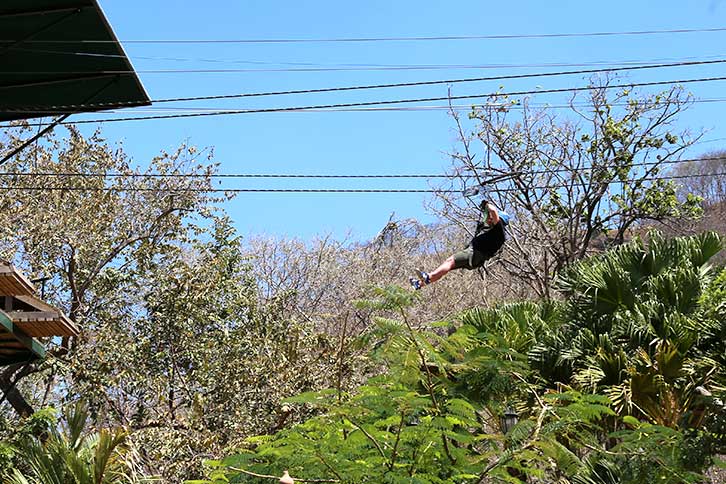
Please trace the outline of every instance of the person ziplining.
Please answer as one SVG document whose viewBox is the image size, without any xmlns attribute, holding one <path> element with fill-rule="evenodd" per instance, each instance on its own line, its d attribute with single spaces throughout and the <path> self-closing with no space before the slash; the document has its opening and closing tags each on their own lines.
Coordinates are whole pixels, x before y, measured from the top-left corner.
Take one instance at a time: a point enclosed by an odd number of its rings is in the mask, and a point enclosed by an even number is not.
<svg viewBox="0 0 726 484">
<path fill-rule="evenodd" d="M 500 213 L 492 203 L 486 200 L 480 203 L 481 212 L 486 214 L 486 221 L 478 221 L 474 235 L 467 248 L 454 254 L 449 257 L 433 271 L 429 273 L 418 269 L 417 276 L 408 279 L 415 290 L 419 290 L 424 286 L 435 282 L 443 277 L 452 270 L 459 269 L 465 269 L 472 270 L 480 267 L 499 252 L 507 239 L 507 227 L 509 223 L 509 217 L 505 212 Z"/>
</svg>

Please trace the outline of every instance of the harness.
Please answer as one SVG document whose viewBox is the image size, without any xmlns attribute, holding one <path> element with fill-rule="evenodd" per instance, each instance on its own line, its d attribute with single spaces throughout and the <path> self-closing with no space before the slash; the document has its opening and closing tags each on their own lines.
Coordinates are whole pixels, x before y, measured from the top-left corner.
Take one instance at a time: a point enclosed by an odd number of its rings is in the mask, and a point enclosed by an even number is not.
<svg viewBox="0 0 726 484">
<path fill-rule="evenodd" d="M 469 197 L 482 194 L 484 199 L 478 204 L 479 212 L 473 236 L 472 236 L 465 247 L 474 247 L 474 239 L 481 234 L 492 229 L 486 222 L 489 212 L 488 208 L 489 202 L 489 198 L 486 193 L 486 189 L 482 185 L 472 188 L 464 192 L 464 196 Z M 506 241 L 506 229 L 509 224 L 509 216 L 501 211 L 499 217 Z M 488 275 L 486 264 L 483 264 L 477 269 L 480 279 L 485 280 L 484 272 Z M 490 257 L 497 257 L 501 252 L 503 245 Z"/>
</svg>

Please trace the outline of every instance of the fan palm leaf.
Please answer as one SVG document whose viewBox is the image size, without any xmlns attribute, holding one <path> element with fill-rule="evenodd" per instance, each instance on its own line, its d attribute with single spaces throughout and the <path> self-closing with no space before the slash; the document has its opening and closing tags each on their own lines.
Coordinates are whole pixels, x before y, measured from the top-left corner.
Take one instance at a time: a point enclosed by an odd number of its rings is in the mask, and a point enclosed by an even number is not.
<svg viewBox="0 0 726 484">
<path fill-rule="evenodd" d="M 57 428 L 52 428 L 47 439 L 42 442 L 36 438 L 29 438 L 20 443 L 19 450 L 30 470 L 29 475 L 24 475 L 16 469 L 11 477 L 11 484 L 113 484 L 125 482 L 124 465 L 121 458 L 127 434 L 123 429 L 110 430 L 104 429 L 94 434 L 86 434 L 85 429 L 88 419 L 88 412 L 85 406 L 79 403 L 66 415 L 64 432 L 60 432 Z"/>
</svg>

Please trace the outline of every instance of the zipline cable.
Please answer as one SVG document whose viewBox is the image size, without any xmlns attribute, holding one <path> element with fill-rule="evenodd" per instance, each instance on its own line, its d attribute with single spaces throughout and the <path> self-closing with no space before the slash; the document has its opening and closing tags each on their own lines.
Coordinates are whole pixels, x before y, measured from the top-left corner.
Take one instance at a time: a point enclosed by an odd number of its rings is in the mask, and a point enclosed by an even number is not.
<svg viewBox="0 0 726 484">
<path fill-rule="evenodd" d="M 434 105 L 429 106 L 367 107 L 361 108 L 306 110 L 306 112 L 375 112 L 379 111 L 396 112 L 433 111 L 450 110 L 459 111 L 472 109 L 472 105 Z M 525 106 L 521 104 L 489 103 L 476 104 L 476 107 L 505 107 L 510 110 L 521 110 L 526 108 L 543 109 L 569 109 L 573 107 L 582 108 L 589 108 L 592 104 L 582 103 L 563 104 L 529 103 Z M 194 108 L 170 107 L 166 108 L 140 107 L 134 109 L 134 112 L 147 113 L 183 113 L 214 112 L 218 111 L 219 107 L 202 107 Z M 693 99 L 688 103 L 699 104 L 710 104 L 726 102 L 726 98 L 704 98 L 702 99 Z M 119 114 L 127 111 L 117 110 L 102 110 L 107 114 Z M 610 106 L 618 107 L 627 106 L 627 103 L 609 103 Z"/>
<path fill-rule="evenodd" d="M 539 73 L 519 74 L 439 80 L 348 86 L 325 88 L 276 91 L 219 95 L 167 98 L 153 99 L 152 103 L 186 102 L 208 100 L 235 99 L 257 97 L 263 97 L 334 92 L 423 86 L 491 81 L 550 77 L 572 75 L 595 74 L 616 71 L 631 71 L 663 68 L 721 64 L 726 63 L 726 59 L 704 60 L 620 67 L 547 72 Z M 129 105 L 138 103 L 129 101 L 118 103 L 94 103 L 44 106 L 42 112 L 56 112 L 61 109 L 74 109 L 78 108 Z M 32 112 L 31 109 L 38 109 L 38 106 L 22 106 L 4 107 L 0 106 L 0 111 L 12 112 L 17 111 Z"/>
<path fill-rule="evenodd" d="M 100 71 L 104 74 L 124 75 L 153 74 L 167 75 L 172 74 L 230 74 L 241 73 L 314 72 L 347 72 L 370 71 L 374 72 L 401 71 L 424 71 L 459 70 L 510 69 L 527 67 L 522 65 L 496 64 L 423 64 L 419 65 L 362 66 L 336 67 L 309 67 L 287 68 L 206 68 L 160 69 L 108 70 Z M 25 70 L 21 71 L 8 71 L 4 73 L 15 75 L 52 75 L 56 74 L 77 75 L 88 74 L 88 71 L 62 71 L 58 70 L 50 71 Z M 530 67 L 569 67 L 595 65 L 613 64 L 625 67 L 629 64 L 622 62 L 611 62 L 607 63 L 556 63 L 534 64 Z"/>
<path fill-rule="evenodd" d="M 302 111 L 293 111 L 301 113 L 365 113 L 388 112 L 463 111 L 471 111 L 472 107 L 483 108 L 505 108 L 509 110 L 540 109 L 558 109 L 587 108 L 593 106 L 588 103 L 557 104 L 539 103 L 522 104 L 500 103 L 478 103 L 474 105 L 445 105 L 423 106 L 385 106 L 379 107 L 373 106 L 354 108 L 334 108 L 306 109 Z M 220 108 L 163 108 L 141 107 L 133 112 L 146 113 L 173 113 L 178 114 L 217 113 Z M 726 98 L 689 99 L 688 104 L 714 104 L 726 102 Z M 101 110 L 105 114 L 119 114 L 127 112 L 126 110 Z M 248 110 L 241 109 L 239 110 L 229 110 L 229 114 L 247 114 Z M 0 125 L 0 128 L 18 128 L 24 126 L 19 124 L 12 125 Z M 22 110 L 23 113 L 47 114 L 47 111 L 32 111 Z M 609 103 L 613 107 L 627 106 L 627 103 Z M 38 127 L 38 123 L 28 123 L 27 126 Z M 88 114 L 72 110 L 71 114 Z M 54 114 L 60 114 L 64 111 L 59 111 Z M 74 124 L 72 122 L 62 124 Z"/>
<path fill-rule="evenodd" d="M 586 37 L 632 36 L 662 34 L 707 33 L 722 32 L 726 31 L 725 27 L 715 28 L 698 28 L 647 30 L 584 32 L 554 33 L 512 34 L 462 35 L 369 37 L 327 38 L 310 39 L 296 38 L 260 39 L 139 39 L 120 40 L 122 44 L 238 44 L 321 43 L 397 42 L 485 40 L 528 39 Z M 36 40 L 32 39 L 24 42 L 30 44 L 98 44 L 117 43 L 117 40 Z M 0 40 L 0 43 L 10 43 L 15 41 L 11 40 Z"/>
<path fill-rule="evenodd" d="M 504 92 L 454 96 L 388 100 L 348 103 L 327 104 L 272 108 L 264 108 L 241 110 L 225 110 L 208 113 L 199 113 L 147 116 L 141 116 L 85 120 L 63 123 L 61 124 L 88 124 L 133 121 L 188 118 L 246 114 L 283 113 L 324 109 L 344 108 L 368 106 L 376 106 L 408 103 L 442 101 L 483 98 L 495 96 L 516 96 L 532 94 L 544 94 L 587 91 L 594 89 L 618 89 L 638 87 L 704 82 L 725 81 L 725 76 L 646 82 L 602 86 L 598 87 L 588 86 Z M 14 125 L 0 125 L 0 127 L 11 127 Z"/>
<path fill-rule="evenodd" d="M 198 173 L 171 173 L 167 174 L 155 173 L 121 173 L 117 172 L 99 173 L 46 172 L 0 172 L 0 177 L 55 177 L 98 178 L 169 178 L 238 179 L 262 178 L 273 179 L 406 179 L 459 178 L 464 175 L 460 173 L 450 175 L 444 174 L 313 174 L 229 173 L 208 174 Z M 710 157 L 631 163 L 633 168 L 707 161 L 723 161 L 726 165 L 726 156 L 722 157 Z M 515 173 L 526 175 L 537 175 L 541 174 L 599 170 L 603 169 L 622 168 L 622 166 L 612 165 L 603 165 L 594 167 L 584 167 L 576 169 L 570 168 L 554 168 L 546 170 L 535 170 Z"/>
<path fill-rule="evenodd" d="M 73 191 L 96 192 L 147 192 L 180 193 L 224 193 L 228 194 L 237 193 L 437 193 L 446 194 L 463 193 L 463 190 L 443 189 L 282 189 L 260 188 L 194 188 L 190 187 L 182 188 L 173 187 L 165 188 L 133 187 L 88 187 L 66 186 L 0 186 L 0 191 Z M 656 177 L 619 180 L 614 180 L 606 183 L 607 185 L 620 184 L 632 182 L 643 182 L 721 176 L 726 176 L 726 172 L 715 172 L 717 173 L 699 174 L 673 175 Z M 547 190 L 572 187 L 572 184 L 552 184 L 552 185 L 528 187 L 529 190 Z M 522 191 L 518 188 L 504 188 L 488 187 L 486 191 L 497 193 L 508 193 Z M 582 183 L 572 183 L 580 185 Z"/>
<path fill-rule="evenodd" d="M 317 67 L 326 72 L 331 71 L 366 70 L 378 68 L 384 68 L 388 70 L 409 70 L 413 69 L 426 70 L 469 69 L 499 69 L 557 67 L 579 67 L 603 65 L 631 65 L 649 63 L 659 63 L 697 59 L 704 57 L 690 56 L 677 58 L 673 57 L 661 57 L 648 59 L 604 60 L 584 62 L 551 62 L 506 64 L 502 63 L 492 64 L 389 64 L 363 63 L 333 63 L 325 64 L 310 62 L 262 61 L 235 59 L 170 57 L 134 55 L 130 56 L 93 52 L 24 48 L 15 47 L 13 51 L 54 54 L 59 55 L 86 56 L 100 58 L 125 58 L 129 57 L 133 60 L 142 60 L 228 64 Z M 275 68 L 273 69 L 243 69 L 229 72 L 296 72 L 296 69 Z M 712 58 L 723 57 L 719 55 L 712 55 L 705 58 Z M 179 71 L 196 72 L 192 69 Z"/>
<path fill-rule="evenodd" d="M 301 112 L 308 113 L 356 113 L 393 112 L 458 111 L 471 111 L 472 107 L 481 108 L 501 108 L 505 107 L 509 110 L 540 109 L 558 109 L 587 108 L 593 106 L 588 103 L 557 104 L 537 103 L 528 103 L 526 106 L 520 103 L 516 104 L 506 103 L 479 103 L 472 105 L 401 106 L 346 108 L 334 109 L 308 109 Z M 217 112 L 220 108 L 139 108 L 133 112 L 148 113 L 178 113 L 182 114 L 195 113 L 206 113 Z M 726 102 L 726 98 L 689 99 L 688 104 L 714 104 Z M 20 124 L 0 125 L 0 128 L 19 128 L 25 126 Z M 106 114 L 119 114 L 127 111 L 115 110 L 102 110 Z M 627 106 L 627 103 L 610 103 L 610 107 L 618 107 Z M 27 127 L 38 127 L 38 123 L 28 123 Z M 236 113 L 243 114 L 245 110 L 237 110 Z"/>
</svg>

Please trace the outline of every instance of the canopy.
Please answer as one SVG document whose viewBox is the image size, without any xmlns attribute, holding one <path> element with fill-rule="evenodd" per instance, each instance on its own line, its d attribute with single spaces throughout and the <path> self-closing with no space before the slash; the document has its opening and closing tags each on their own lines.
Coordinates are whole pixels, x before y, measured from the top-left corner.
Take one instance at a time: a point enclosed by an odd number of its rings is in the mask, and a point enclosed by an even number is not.
<svg viewBox="0 0 726 484">
<path fill-rule="evenodd" d="M 123 107 L 149 105 L 150 101 L 130 63 L 96 0 L 1 0 L 0 5 L 0 121 L 31 118 L 71 112 L 84 112 Z"/>
</svg>

